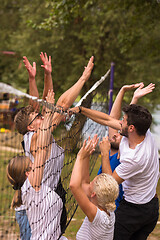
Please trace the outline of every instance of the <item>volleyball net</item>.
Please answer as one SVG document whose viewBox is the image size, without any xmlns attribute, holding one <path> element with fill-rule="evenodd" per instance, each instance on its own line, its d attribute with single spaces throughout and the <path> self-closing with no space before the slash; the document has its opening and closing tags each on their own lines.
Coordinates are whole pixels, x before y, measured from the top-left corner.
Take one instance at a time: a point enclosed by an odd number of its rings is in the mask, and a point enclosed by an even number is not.
<svg viewBox="0 0 160 240">
<path fill-rule="evenodd" d="M 49 239 L 59 239 L 60 235 L 58 236 L 57 229 L 60 227 L 55 224 L 58 218 L 62 225 L 60 231 L 64 232 L 70 223 L 76 211 L 78 206 L 69 188 L 70 179 L 74 163 L 78 152 L 84 140 L 97 134 L 101 140 L 103 136 L 106 136 L 106 127 L 96 123 L 80 114 L 75 114 L 70 118 L 64 109 L 47 103 L 43 100 L 34 98 L 27 94 L 23 94 L 9 86 L 7 89 L 7 85 L 0 83 L 0 90 L 1 98 L 5 93 L 8 99 L 0 101 L 0 155 L 1 159 L 0 164 L 0 196 L 1 200 L 0 209 L 0 239 L 20 239 L 19 227 L 15 218 L 15 211 L 10 209 L 11 202 L 14 194 L 14 191 L 8 181 L 6 174 L 6 166 L 12 157 L 28 155 L 31 159 L 33 156 L 28 145 L 23 148 L 22 144 L 24 140 L 22 135 L 19 134 L 15 128 L 13 119 L 14 119 L 16 109 L 27 106 L 30 98 L 36 101 L 42 106 L 47 106 L 53 113 L 56 112 L 65 116 L 66 121 L 59 124 L 53 134 L 53 140 L 51 144 L 47 146 L 48 150 L 53 146 L 53 153 L 49 154 L 44 169 L 44 175 L 42 181 L 42 185 L 47 186 L 52 182 L 53 186 L 51 190 L 45 189 L 39 197 L 30 200 L 30 204 L 27 209 L 29 212 L 29 206 L 39 204 L 36 213 L 32 212 L 32 216 L 30 220 L 30 224 L 38 224 L 37 219 L 34 218 L 34 214 L 39 214 L 38 219 L 39 223 L 45 222 L 45 226 L 41 230 L 45 235 L 46 229 L 44 228 L 55 228 L 54 232 Z M 109 70 L 84 96 L 79 102 L 74 104 L 74 106 L 82 106 L 108 113 L 109 106 L 108 105 L 109 101 L 108 98 L 110 83 Z M 46 210 L 42 206 L 52 190 L 56 193 L 53 201 Z M 90 174 L 92 173 L 99 153 L 97 148 L 90 160 Z M 62 200 L 62 205 L 59 201 L 57 196 L 60 196 Z M 54 214 L 49 210 L 54 209 Z M 49 166 L 54 165 L 53 169 Z M 37 151 L 37 147 L 35 147 L 35 152 Z M 30 138 L 26 134 L 26 138 Z M 59 207 L 60 211 L 56 211 Z M 43 210 L 40 214 L 41 208 Z M 26 231 L 28 230 L 26 226 Z"/>
</svg>

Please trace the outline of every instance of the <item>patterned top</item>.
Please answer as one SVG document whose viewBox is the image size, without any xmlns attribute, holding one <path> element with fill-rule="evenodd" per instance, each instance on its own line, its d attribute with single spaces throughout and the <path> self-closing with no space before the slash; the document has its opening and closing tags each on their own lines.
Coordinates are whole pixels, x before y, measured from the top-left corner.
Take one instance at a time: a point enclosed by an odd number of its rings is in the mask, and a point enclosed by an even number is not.
<svg viewBox="0 0 160 240">
<path fill-rule="evenodd" d="M 97 212 L 95 217 L 93 221 L 91 223 L 89 220 L 87 216 L 85 218 L 76 236 L 76 240 L 111 240 L 113 239 L 114 225 L 115 221 L 115 217 L 114 212 L 110 212 L 110 217 L 106 212 L 99 210 L 101 209 L 97 208 Z"/>
</svg>

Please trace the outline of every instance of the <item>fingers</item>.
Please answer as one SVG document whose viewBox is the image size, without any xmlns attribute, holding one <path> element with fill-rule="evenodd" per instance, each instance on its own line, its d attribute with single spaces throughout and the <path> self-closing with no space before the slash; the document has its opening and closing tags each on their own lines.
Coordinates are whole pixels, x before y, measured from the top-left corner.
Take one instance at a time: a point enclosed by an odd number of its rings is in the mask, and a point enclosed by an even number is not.
<svg viewBox="0 0 160 240">
<path fill-rule="evenodd" d="M 144 87 L 144 83 L 142 83 L 144 82 L 140 83 L 138 87 L 136 88 L 141 89 Z M 135 85 L 137 85 L 136 83 Z"/>
<path fill-rule="evenodd" d="M 87 67 L 92 67 L 92 69 L 94 65 L 93 60 L 94 62 L 94 56 L 92 56 L 89 61 L 87 65 Z"/>
<path fill-rule="evenodd" d="M 48 60 L 48 58 L 46 52 L 45 53 L 45 59 Z"/>
<path fill-rule="evenodd" d="M 55 101 L 54 97 L 55 93 L 54 94 L 53 90 L 48 90 L 48 93 L 46 97 L 46 101 L 52 103 L 56 102 Z"/>
<path fill-rule="evenodd" d="M 96 136 L 95 134 L 92 140 L 92 141 L 94 145 L 94 149 L 97 145 L 99 140 L 97 133 Z"/>
<path fill-rule="evenodd" d="M 23 61 L 25 65 L 25 66 L 29 66 L 30 64 L 30 63 L 25 55 L 24 57 L 23 55 Z"/>
<path fill-rule="evenodd" d="M 148 88 L 152 90 L 155 88 L 155 84 L 151 83 L 145 88 Z"/>
<path fill-rule="evenodd" d="M 49 60 L 46 52 L 45 53 L 41 52 L 40 56 L 43 63 L 47 61 L 47 62 L 51 63 L 51 56 L 49 56 Z"/>
<path fill-rule="evenodd" d="M 107 135 L 106 137 L 103 137 L 102 141 L 98 144 L 100 145 L 105 144 L 109 144 L 110 146 L 109 137 Z"/>
<path fill-rule="evenodd" d="M 92 139 L 88 139 L 87 146 L 86 144 L 85 150 L 89 153 L 91 154 L 94 150 L 95 152 L 95 147 L 93 143 Z"/>
<path fill-rule="evenodd" d="M 45 60 L 45 58 L 43 52 L 41 52 L 40 55 L 40 57 L 43 63 Z"/>
<path fill-rule="evenodd" d="M 33 62 L 33 68 L 36 68 L 36 62 Z"/>
<path fill-rule="evenodd" d="M 140 83 L 138 83 L 134 84 L 134 88 L 139 88 L 137 87 L 142 88 L 144 87 L 144 83 L 142 82 Z"/>
</svg>

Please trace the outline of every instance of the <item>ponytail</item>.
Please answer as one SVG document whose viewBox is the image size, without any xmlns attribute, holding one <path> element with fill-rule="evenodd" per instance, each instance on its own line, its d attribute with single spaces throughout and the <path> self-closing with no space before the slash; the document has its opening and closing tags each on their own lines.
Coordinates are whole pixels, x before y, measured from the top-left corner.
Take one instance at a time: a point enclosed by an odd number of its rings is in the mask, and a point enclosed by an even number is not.
<svg viewBox="0 0 160 240">
<path fill-rule="evenodd" d="M 18 189 L 17 191 L 16 189 L 11 203 L 11 209 L 16 208 L 14 207 L 18 207 L 22 205 L 21 190 L 22 189 Z"/>
<path fill-rule="evenodd" d="M 28 157 L 22 156 L 16 156 L 15 158 L 11 159 L 8 165 L 7 166 L 7 177 L 12 186 L 12 187 L 15 191 L 11 204 L 11 208 L 13 208 L 21 206 L 22 202 L 21 192 L 21 188 L 23 185 L 26 179 L 26 177 L 25 173 L 29 168 L 29 166 L 31 161 Z"/>
</svg>

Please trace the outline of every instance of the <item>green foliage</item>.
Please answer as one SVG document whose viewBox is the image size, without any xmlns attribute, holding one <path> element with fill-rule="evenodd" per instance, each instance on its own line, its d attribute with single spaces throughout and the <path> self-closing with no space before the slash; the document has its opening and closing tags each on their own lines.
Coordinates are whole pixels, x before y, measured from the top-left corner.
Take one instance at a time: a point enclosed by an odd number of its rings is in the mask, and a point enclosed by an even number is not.
<svg viewBox="0 0 160 240">
<path fill-rule="evenodd" d="M 41 94 L 43 89 L 43 72 L 39 55 L 41 51 L 47 52 L 47 54 L 52 56 L 53 74 L 54 89 L 56 90 L 56 99 L 80 77 L 83 71 L 83 67 L 87 64 L 88 59 L 93 55 L 95 56 L 95 65 L 94 70 L 90 79 L 85 86 L 82 93 L 85 93 L 110 67 L 111 62 L 115 62 L 115 94 L 122 85 L 143 81 L 146 85 L 150 82 L 156 83 L 157 87 L 154 93 L 147 96 L 151 104 L 157 104 L 159 101 L 159 89 L 158 85 L 160 80 L 159 55 L 160 49 L 160 27 L 159 23 L 160 9 L 160 5 L 157 0 L 153 1 L 109 0 L 55 0 L 15 1 L 3 0 L 0 18 L 2 27 L 0 31 L 1 37 L 0 49 L 16 52 L 16 54 L 12 56 L 0 54 L 0 73 L 1 81 L 12 84 L 13 82 L 17 85 L 28 90 L 28 76 L 22 61 L 22 56 L 26 55 L 31 62 L 36 61 L 37 65 L 37 84 Z"/>
</svg>

